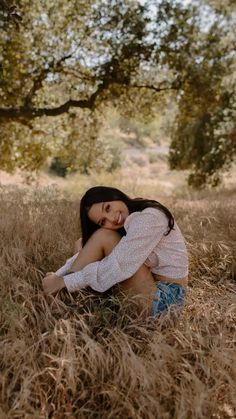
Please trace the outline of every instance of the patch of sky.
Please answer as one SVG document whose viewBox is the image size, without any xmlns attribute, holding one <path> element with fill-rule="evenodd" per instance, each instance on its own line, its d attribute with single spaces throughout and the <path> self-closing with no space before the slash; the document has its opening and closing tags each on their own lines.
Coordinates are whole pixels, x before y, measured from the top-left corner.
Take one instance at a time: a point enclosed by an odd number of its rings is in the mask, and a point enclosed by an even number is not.
<svg viewBox="0 0 236 419">
<path fill-rule="evenodd" d="M 44 23 L 47 28 L 51 27 L 50 26 L 50 23 L 48 18 L 48 14 L 44 12 L 43 11 L 40 15 L 40 20 Z"/>
<path fill-rule="evenodd" d="M 92 5 L 91 8 L 94 10 L 101 10 L 102 6 L 109 6 L 111 9 L 117 5 L 117 0 L 100 0 L 99 2 Z M 124 11 L 123 13 L 121 9 L 121 14 L 124 14 L 127 10 L 128 6 L 124 5 L 122 5 Z"/>
<path fill-rule="evenodd" d="M 214 11 L 210 6 L 206 5 L 202 5 L 201 8 L 199 25 L 202 32 L 205 33 L 209 32 L 210 29 L 213 24 L 217 21 L 217 17 Z"/>
<path fill-rule="evenodd" d="M 172 4 L 177 6 L 178 5 L 183 6 L 185 9 L 189 7 L 196 7 L 199 11 L 199 29 L 203 32 L 207 33 L 212 25 L 217 21 L 217 16 L 212 7 L 203 4 L 198 0 L 177 0 L 179 1 L 172 0 Z M 148 35 L 148 39 L 152 39 L 152 35 L 151 31 L 155 28 L 155 19 L 157 15 L 158 7 L 164 0 L 138 0 L 141 5 L 145 7 L 146 11 L 146 15 L 150 20 L 146 27 L 150 30 L 150 34 Z M 164 31 L 166 27 L 172 23 L 169 19 L 167 23 L 163 21 L 161 29 Z M 191 24 L 191 20 L 187 23 Z"/>
<path fill-rule="evenodd" d="M 59 74 L 52 73 L 48 73 L 47 77 L 47 81 L 50 82 L 54 82 L 59 80 L 60 78 Z"/>
</svg>

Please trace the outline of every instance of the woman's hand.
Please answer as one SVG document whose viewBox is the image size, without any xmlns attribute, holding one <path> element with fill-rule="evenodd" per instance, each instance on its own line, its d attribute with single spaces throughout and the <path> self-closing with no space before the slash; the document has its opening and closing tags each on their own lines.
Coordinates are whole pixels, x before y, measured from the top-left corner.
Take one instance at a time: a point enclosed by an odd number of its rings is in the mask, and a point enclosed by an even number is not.
<svg viewBox="0 0 236 419">
<path fill-rule="evenodd" d="M 44 278 L 42 280 L 42 284 L 45 296 L 46 295 L 54 294 L 58 292 L 63 288 L 65 287 L 65 285 L 63 277 L 60 277 L 56 275 L 56 274 L 52 272 L 48 272 Z"/>
</svg>

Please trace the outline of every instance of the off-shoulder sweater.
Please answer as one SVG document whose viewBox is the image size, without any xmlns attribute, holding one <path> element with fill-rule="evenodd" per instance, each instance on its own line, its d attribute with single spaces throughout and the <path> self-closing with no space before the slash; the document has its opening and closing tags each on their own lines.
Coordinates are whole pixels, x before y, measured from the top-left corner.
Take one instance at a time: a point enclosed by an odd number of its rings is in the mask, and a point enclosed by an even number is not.
<svg viewBox="0 0 236 419">
<path fill-rule="evenodd" d="M 67 263 L 56 271 L 56 275 L 63 276 L 64 281 L 67 289 L 72 292 L 89 286 L 97 291 L 104 292 L 114 285 L 131 277 L 145 263 L 150 269 L 153 274 L 162 275 L 175 279 L 185 278 L 188 273 L 188 260 L 187 251 L 183 236 L 176 222 L 174 224 L 174 228 L 168 235 L 164 234 L 168 231 L 168 220 L 165 214 L 158 209 L 152 207 L 136 212 L 132 213 L 126 218 L 124 226 L 126 234 L 114 248 L 111 253 L 100 261 L 91 263 L 78 272 L 67 274 L 74 261 L 77 257 L 79 252 L 65 262 Z"/>
</svg>

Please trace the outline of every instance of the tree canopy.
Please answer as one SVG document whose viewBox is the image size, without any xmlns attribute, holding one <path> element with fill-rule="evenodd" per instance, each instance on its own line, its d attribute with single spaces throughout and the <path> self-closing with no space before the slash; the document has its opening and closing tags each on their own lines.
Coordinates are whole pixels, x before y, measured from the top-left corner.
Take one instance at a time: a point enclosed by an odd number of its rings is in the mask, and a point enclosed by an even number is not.
<svg viewBox="0 0 236 419">
<path fill-rule="evenodd" d="M 78 118 L 78 132 L 89 123 L 90 129 L 86 129 L 87 147 L 95 147 L 95 138 L 89 134 L 102 118 L 107 107 L 115 107 L 123 115 L 139 116 L 147 120 L 156 116 L 156 104 L 162 100 L 164 94 L 173 92 L 173 100 L 177 101 L 179 109 L 174 131 L 170 157 L 171 166 L 177 168 L 191 168 L 190 182 L 198 187 L 212 179 L 224 165 L 230 161 L 226 150 L 229 143 L 233 145 L 234 129 L 232 122 L 234 113 L 232 77 L 235 73 L 233 51 L 233 46 L 229 38 L 233 36 L 233 5 L 229 0 L 226 9 L 215 0 L 202 4 L 198 2 L 185 6 L 182 2 L 165 0 L 155 1 L 113 0 L 106 2 L 99 0 L 61 0 L 46 2 L 42 0 L 0 2 L 1 57 L 0 78 L 1 167 L 7 170 L 13 170 L 18 166 L 28 169 L 41 167 L 47 156 L 63 144 L 63 136 L 70 136 L 70 143 L 82 147 L 82 142 L 78 142 L 79 132 L 75 133 L 74 117 Z M 204 156 L 209 156 L 215 148 L 223 155 L 216 165 L 212 163 L 213 169 L 199 163 Z M 223 133 L 218 132 L 222 122 L 224 126 Z M 192 180 L 195 175 L 203 181 Z M 75 135 L 70 135 L 71 129 Z"/>
</svg>

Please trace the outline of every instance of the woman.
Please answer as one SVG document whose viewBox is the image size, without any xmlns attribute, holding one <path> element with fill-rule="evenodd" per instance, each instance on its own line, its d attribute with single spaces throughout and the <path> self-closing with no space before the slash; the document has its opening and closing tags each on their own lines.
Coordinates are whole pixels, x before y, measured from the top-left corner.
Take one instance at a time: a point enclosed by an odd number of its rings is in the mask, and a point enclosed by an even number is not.
<svg viewBox="0 0 236 419">
<path fill-rule="evenodd" d="M 103 292 L 119 283 L 120 288 L 125 292 L 138 295 L 142 305 L 148 309 L 148 314 L 155 317 L 167 311 L 171 305 L 183 305 L 188 279 L 188 263 L 187 252 L 183 237 L 178 226 L 169 210 L 158 202 L 153 200 L 138 198 L 132 199 L 116 188 L 98 186 L 88 190 L 82 198 L 80 206 L 80 216 L 82 232 L 82 248 L 55 273 L 48 273 L 43 280 L 43 286 L 45 294 L 53 294 L 65 287 L 71 292 L 90 286 L 97 291 Z"/>
</svg>

